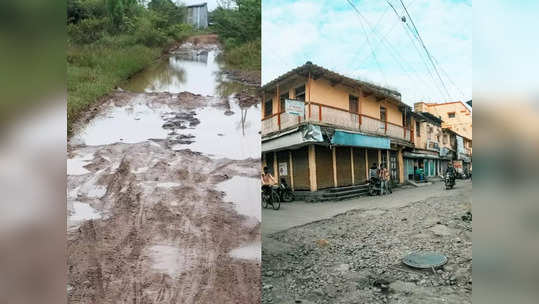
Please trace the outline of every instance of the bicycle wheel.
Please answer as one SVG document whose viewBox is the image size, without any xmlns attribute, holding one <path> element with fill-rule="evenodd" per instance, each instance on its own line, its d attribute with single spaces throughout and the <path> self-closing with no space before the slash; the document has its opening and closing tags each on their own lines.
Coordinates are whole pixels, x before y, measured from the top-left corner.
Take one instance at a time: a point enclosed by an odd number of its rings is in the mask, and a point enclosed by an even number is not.
<svg viewBox="0 0 539 304">
<path fill-rule="evenodd" d="M 280 208 L 280 200 L 278 194 L 274 192 L 272 192 L 272 196 L 271 198 L 272 204 L 272 208 L 275 210 L 279 210 Z"/>
</svg>

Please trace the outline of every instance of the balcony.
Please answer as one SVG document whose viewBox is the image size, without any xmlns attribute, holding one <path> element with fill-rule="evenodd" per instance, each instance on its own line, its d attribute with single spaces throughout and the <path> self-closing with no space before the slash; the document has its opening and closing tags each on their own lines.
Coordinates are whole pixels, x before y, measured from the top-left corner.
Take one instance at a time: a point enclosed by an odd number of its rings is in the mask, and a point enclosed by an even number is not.
<svg viewBox="0 0 539 304">
<path fill-rule="evenodd" d="M 288 129 L 304 122 L 310 122 L 331 127 L 353 131 L 358 131 L 375 135 L 386 136 L 411 142 L 413 137 L 413 133 L 410 129 L 363 114 L 354 113 L 334 107 L 311 102 L 305 104 L 305 118 L 285 113 L 277 113 L 262 119 L 262 136 L 279 131 Z"/>
</svg>

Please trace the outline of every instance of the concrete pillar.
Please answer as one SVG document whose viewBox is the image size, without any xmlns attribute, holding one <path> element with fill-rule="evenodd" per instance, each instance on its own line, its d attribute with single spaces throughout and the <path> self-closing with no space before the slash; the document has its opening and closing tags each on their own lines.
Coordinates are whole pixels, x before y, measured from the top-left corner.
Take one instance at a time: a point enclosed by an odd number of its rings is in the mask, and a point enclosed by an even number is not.
<svg viewBox="0 0 539 304">
<path fill-rule="evenodd" d="M 389 171 L 390 167 L 390 150 L 386 150 L 386 167 Z"/>
<path fill-rule="evenodd" d="M 397 158 L 399 169 L 399 183 L 404 183 L 404 170 L 405 172 L 404 163 L 402 149 L 403 148 L 399 148 L 397 156 Z"/>
<path fill-rule="evenodd" d="M 308 145 L 308 154 L 309 170 L 310 190 L 313 191 L 317 191 L 317 187 L 316 168 L 315 147 L 314 145 L 310 145 L 309 147 Z"/>
<path fill-rule="evenodd" d="M 334 183 L 334 187 L 338 187 L 337 174 L 336 156 L 336 147 L 332 147 L 332 155 L 333 171 Z"/>
<path fill-rule="evenodd" d="M 354 149 L 352 146 L 350 149 L 351 168 L 352 184 L 355 185 L 355 180 L 354 163 L 354 155 L 353 153 Z"/>
<path fill-rule="evenodd" d="M 290 186 L 293 191 L 294 189 L 293 165 L 293 160 L 291 151 L 289 151 L 289 157 L 290 169 L 289 171 L 291 184 Z"/>
<path fill-rule="evenodd" d="M 378 164 L 379 168 L 381 164 L 381 151 L 382 150 L 378 149 Z"/>
</svg>

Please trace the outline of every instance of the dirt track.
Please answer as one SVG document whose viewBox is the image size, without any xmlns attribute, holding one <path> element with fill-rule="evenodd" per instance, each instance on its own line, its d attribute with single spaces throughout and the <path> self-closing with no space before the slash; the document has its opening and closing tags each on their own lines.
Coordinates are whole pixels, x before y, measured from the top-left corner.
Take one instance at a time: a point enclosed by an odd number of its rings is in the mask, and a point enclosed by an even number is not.
<svg viewBox="0 0 539 304">
<path fill-rule="evenodd" d="M 67 181 L 68 211 L 67 229 L 68 245 L 68 303 L 217 303 L 245 303 L 250 303 L 260 297 L 260 260 L 231 257 L 230 252 L 247 244 L 260 241 L 260 222 L 252 217 L 239 214 L 232 203 L 226 201 L 225 193 L 218 190 L 218 184 L 235 176 L 259 178 L 259 160 L 251 158 L 237 160 L 211 156 L 190 150 L 190 140 L 198 139 L 180 132 L 196 128 L 199 108 L 213 108 L 226 113 L 231 100 L 188 93 L 140 93 L 118 92 L 111 95 L 88 119 L 106 120 L 110 117 L 136 114 L 138 110 L 144 113 L 142 118 L 129 116 L 130 121 L 142 119 L 144 128 L 136 129 L 126 127 L 126 137 L 116 138 L 125 130 L 117 130 L 124 125 L 108 127 L 96 138 L 104 143 L 90 145 L 75 134 L 68 144 L 68 177 Z M 148 125 L 154 118 L 146 120 L 147 113 L 160 115 L 163 120 L 156 126 Z M 140 140 L 148 130 L 154 128 L 159 136 Z"/>
</svg>

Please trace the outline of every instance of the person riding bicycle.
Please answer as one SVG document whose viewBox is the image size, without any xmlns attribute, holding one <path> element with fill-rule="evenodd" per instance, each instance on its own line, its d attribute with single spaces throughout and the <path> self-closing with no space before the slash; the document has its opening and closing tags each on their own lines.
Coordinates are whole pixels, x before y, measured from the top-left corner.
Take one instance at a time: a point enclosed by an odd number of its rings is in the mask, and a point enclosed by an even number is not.
<svg viewBox="0 0 539 304">
<path fill-rule="evenodd" d="M 277 182 L 273 176 L 269 172 L 269 170 L 267 166 L 263 168 L 263 172 L 261 176 L 262 184 L 262 189 L 264 192 L 265 193 L 269 193 L 272 187 L 273 186 L 277 184 Z"/>
</svg>

